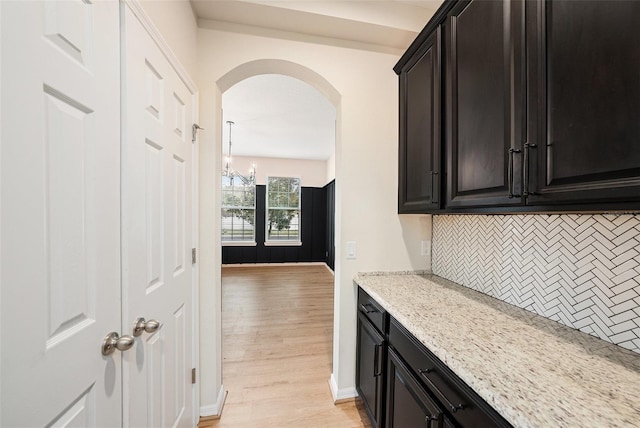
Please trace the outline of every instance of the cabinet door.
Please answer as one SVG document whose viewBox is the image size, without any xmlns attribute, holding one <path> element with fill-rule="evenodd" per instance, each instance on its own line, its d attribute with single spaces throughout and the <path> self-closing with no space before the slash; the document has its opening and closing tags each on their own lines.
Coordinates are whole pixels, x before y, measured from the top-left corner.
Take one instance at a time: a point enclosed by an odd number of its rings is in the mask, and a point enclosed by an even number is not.
<svg viewBox="0 0 640 428">
<path fill-rule="evenodd" d="M 440 146 L 441 136 L 440 111 L 441 107 L 440 96 L 440 27 L 438 27 L 412 59 L 405 65 L 400 73 L 400 93 L 399 190 L 398 213 L 423 213 L 440 208 Z"/>
<path fill-rule="evenodd" d="M 447 85 L 446 109 L 447 128 L 447 207 L 473 207 L 522 204 L 521 185 L 522 144 L 524 139 L 523 118 L 524 105 L 523 48 L 523 7 L 521 2 L 472 0 L 459 2 L 450 12 L 447 21 L 445 49 L 447 53 L 446 77 Z"/>
<path fill-rule="evenodd" d="M 385 342 L 383 337 L 370 323 L 361 312 L 358 312 L 357 346 L 356 375 L 356 388 L 365 405 L 365 407 L 374 427 L 381 426 L 383 388 L 384 384 L 384 377 L 382 373 L 384 365 Z"/>
<path fill-rule="evenodd" d="M 387 374 L 388 378 L 387 399 L 387 428 L 417 428 L 421 427 L 432 428 L 439 428 L 450 426 L 449 422 L 445 423 L 445 418 L 437 404 L 430 398 L 425 390 L 414 378 L 393 349 L 389 348 Z"/>
<path fill-rule="evenodd" d="M 529 149 L 529 204 L 537 204 L 619 202 L 640 201 L 640 95 L 640 79 L 638 73 L 640 66 L 640 2 L 626 1 L 596 1 L 580 2 L 560 0 L 552 2 L 539 1 L 527 3 L 527 30 L 533 36 L 528 39 L 530 97 L 528 143 L 535 146 Z"/>
</svg>

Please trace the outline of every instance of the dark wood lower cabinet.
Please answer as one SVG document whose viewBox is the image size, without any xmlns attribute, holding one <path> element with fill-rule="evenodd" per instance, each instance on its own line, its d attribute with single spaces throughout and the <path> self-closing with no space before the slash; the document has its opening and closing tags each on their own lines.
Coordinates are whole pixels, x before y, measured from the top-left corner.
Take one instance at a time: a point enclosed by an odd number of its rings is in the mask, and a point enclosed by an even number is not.
<svg viewBox="0 0 640 428">
<path fill-rule="evenodd" d="M 376 301 L 363 290 L 358 289 L 358 298 L 356 369 L 356 387 L 374 428 L 444 428 L 448 427 L 465 428 L 512 427 L 509 423 L 490 406 L 403 326 L 386 312 Z"/>
<path fill-rule="evenodd" d="M 419 427 L 432 428 L 453 427 L 449 419 L 445 416 L 440 408 L 430 397 L 428 393 L 414 377 L 399 357 L 393 350 L 389 348 L 387 370 L 388 380 L 386 414 L 386 428 L 415 428 Z"/>
<path fill-rule="evenodd" d="M 428 393 L 429 397 L 439 405 L 440 410 L 443 414 L 443 421 L 450 421 L 451 426 L 473 428 L 507 427 L 511 425 L 506 421 L 439 359 L 410 333 L 396 320 L 391 318 L 387 332 L 387 336 L 389 351 L 389 361 L 392 354 L 400 358 L 402 365 L 396 364 L 410 374 L 415 383 Z M 391 369 L 389 369 L 389 383 L 391 383 Z"/>
<path fill-rule="evenodd" d="M 359 310 L 358 315 L 357 346 L 356 379 L 356 387 L 374 427 L 381 427 L 383 406 L 384 384 L 384 377 L 383 373 L 384 365 L 384 359 L 386 352 L 386 342 L 384 338 L 375 328 L 363 313 Z"/>
</svg>

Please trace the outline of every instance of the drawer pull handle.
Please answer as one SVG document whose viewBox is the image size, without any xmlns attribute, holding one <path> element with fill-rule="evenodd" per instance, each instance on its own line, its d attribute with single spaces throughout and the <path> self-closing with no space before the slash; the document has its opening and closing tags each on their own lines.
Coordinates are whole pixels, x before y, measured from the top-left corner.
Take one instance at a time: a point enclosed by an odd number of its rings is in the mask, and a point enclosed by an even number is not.
<svg viewBox="0 0 640 428">
<path fill-rule="evenodd" d="M 459 410 L 463 410 L 465 407 L 465 405 L 461 403 L 455 405 L 448 400 L 448 399 L 432 381 L 425 375 L 436 371 L 434 368 L 428 368 L 426 369 L 420 369 L 418 370 L 420 374 L 427 383 L 430 388 L 440 396 L 442 397 L 446 405 L 452 413 L 456 413 Z"/>
<path fill-rule="evenodd" d="M 537 144 L 525 142 L 524 147 L 524 169 L 523 178 L 524 186 L 523 196 L 527 197 L 529 195 L 534 195 L 536 192 L 529 192 L 529 149 L 533 148 L 537 148 Z"/>
<path fill-rule="evenodd" d="M 509 148 L 508 153 L 509 157 L 508 170 L 508 198 L 520 197 L 520 194 L 514 194 L 514 153 L 521 153 L 522 150 L 519 149 Z"/>
<path fill-rule="evenodd" d="M 378 312 L 377 311 L 371 304 L 367 303 L 368 304 L 360 304 L 360 310 L 366 314 L 374 312 Z"/>
<path fill-rule="evenodd" d="M 439 203 L 436 191 L 437 189 L 437 178 L 438 172 L 430 171 L 431 181 L 431 203 L 433 204 L 437 204 Z"/>
<path fill-rule="evenodd" d="M 431 426 L 431 421 L 438 422 L 440 419 L 441 414 L 437 414 L 435 415 L 426 415 L 425 418 L 425 426 L 426 428 L 430 428 L 432 425 Z M 438 425 L 433 425 L 436 426 Z"/>
<path fill-rule="evenodd" d="M 454 413 L 458 411 L 459 410 L 463 410 L 464 408 L 464 404 L 460 403 L 460 404 L 451 407 L 451 411 Z"/>
</svg>

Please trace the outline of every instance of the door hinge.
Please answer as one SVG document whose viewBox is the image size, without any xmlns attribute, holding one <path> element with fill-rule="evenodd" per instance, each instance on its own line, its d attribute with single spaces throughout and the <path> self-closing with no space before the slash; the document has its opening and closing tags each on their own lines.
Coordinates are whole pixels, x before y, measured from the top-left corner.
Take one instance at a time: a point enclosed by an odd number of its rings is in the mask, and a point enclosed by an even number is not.
<svg viewBox="0 0 640 428">
<path fill-rule="evenodd" d="M 195 264 L 197 260 L 196 252 L 196 248 L 192 248 L 192 264 Z"/>
<path fill-rule="evenodd" d="M 192 384 L 195 384 L 196 382 L 196 368 L 192 368 L 191 376 L 191 380 Z"/>
</svg>

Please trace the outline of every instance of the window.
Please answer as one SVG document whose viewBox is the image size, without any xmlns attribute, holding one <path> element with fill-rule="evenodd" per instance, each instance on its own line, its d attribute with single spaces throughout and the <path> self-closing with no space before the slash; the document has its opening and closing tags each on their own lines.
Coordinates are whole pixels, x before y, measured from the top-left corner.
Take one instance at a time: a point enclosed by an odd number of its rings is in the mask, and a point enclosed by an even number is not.
<svg viewBox="0 0 640 428">
<path fill-rule="evenodd" d="M 223 242 L 255 242 L 255 185 L 250 185 L 238 184 L 239 180 L 231 180 L 230 177 L 222 176 L 222 215 L 221 236 Z"/>
<path fill-rule="evenodd" d="M 277 241 L 278 243 L 289 242 L 293 242 L 300 243 L 301 239 L 300 234 L 300 203 L 301 187 L 299 178 L 279 177 L 268 177 L 267 184 L 267 205 L 266 209 L 267 213 L 266 224 L 266 241 Z"/>
</svg>

